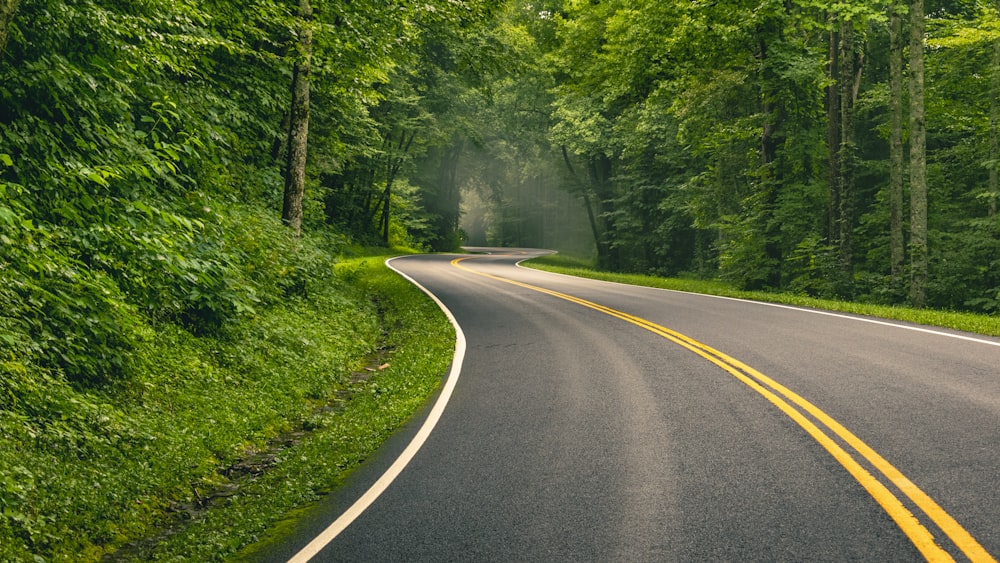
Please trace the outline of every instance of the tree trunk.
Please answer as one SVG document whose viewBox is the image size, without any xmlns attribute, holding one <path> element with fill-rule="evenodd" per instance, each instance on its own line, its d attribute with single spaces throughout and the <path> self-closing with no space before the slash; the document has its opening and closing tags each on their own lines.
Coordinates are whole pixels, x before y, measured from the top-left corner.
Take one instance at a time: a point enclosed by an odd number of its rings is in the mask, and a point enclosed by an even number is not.
<svg viewBox="0 0 1000 563">
<path fill-rule="evenodd" d="M 381 166 L 381 162 L 373 162 L 369 170 L 367 187 L 368 186 L 369 192 L 368 203 L 371 204 L 374 200 L 374 205 L 368 205 L 369 215 L 368 219 L 369 223 L 374 223 L 376 217 L 380 217 L 381 207 L 384 201 L 384 189 L 380 190 L 376 190 L 376 183 L 377 169 Z M 391 131 L 383 136 L 381 151 L 388 155 L 392 145 L 391 135 Z M 381 218 L 375 231 L 381 233 Z M 386 171 L 391 170 L 388 163 L 389 156 L 387 156 Z"/>
<path fill-rule="evenodd" d="M 840 75 L 839 52 L 840 36 L 835 24 L 836 16 L 831 14 L 831 30 L 829 35 L 828 56 L 828 69 L 830 84 L 827 88 L 827 107 L 828 167 L 828 189 L 829 193 L 827 239 L 830 246 L 838 246 L 840 239 L 840 224 L 838 220 L 840 206 L 839 167 L 839 150 L 841 145 L 840 102 L 840 90 L 837 84 Z"/>
<path fill-rule="evenodd" d="M 395 177 L 395 169 L 390 158 L 387 164 L 387 174 L 384 188 L 381 200 L 381 214 L 379 224 L 379 230 L 381 238 L 385 244 L 389 244 L 389 235 L 390 209 L 392 193 L 392 187 Z"/>
<path fill-rule="evenodd" d="M 385 186 L 383 191 L 380 223 L 380 232 L 382 239 L 385 244 L 389 244 L 389 227 L 391 215 L 391 209 L 392 187 L 400 169 L 416 135 L 416 131 L 412 131 L 408 137 L 405 130 L 400 132 L 400 138 L 395 157 L 391 154 L 387 156 L 387 173 Z"/>
<path fill-rule="evenodd" d="M 993 44 L 991 79 L 990 107 L 989 146 L 989 178 L 988 182 L 989 198 L 989 216 L 991 220 L 991 227 L 995 235 L 999 229 L 996 220 L 998 205 L 998 198 L 1000 198 L 1000 179 L 998 179 L 998 170 L 1000 155 L 1000 117 L 1000 39 L 994 39 Z M 995 7 L 1000 13 L 1000 0 L 997 0 Z"/>
<path fill-rule="evenodd" d="M 841 22 L 839 49 L 839 73 L 837 84 L 839 90 L 840 134 L 840 144 L 838 148 L 837 168 L 839 194 L 837 214 L 840 272 L 844 288 L 849 291 L 853 278 L 853 198 L 856 154 L 854 125 L 855 121 L 855 103 L 856 65 L 854 31 L 853 22 L 845 20 Z"/>
<path fill-rule="evenodd" d="M 608 251 L 607 246 L 604 242 L 603 234 L 596 217 L 589 193 L 589 189 L 578 176 L 566 149 L 565 144 L 561 148 L 564 162 L 571 176 L 582 191 L 581 192 L 595 244 L 598 256 L 598 265 L 605 265 L 608 261 Z"/>
<path fill-rule="evenodd" d="M 893 291 L 900 294 L 903 283 L 903 271 L 905 255 L 903 227 L 904 157 L 903 134 L 903 61 L 904 53 L 902 5 L 899 0 L 894 0 L 890 6 L 890 51 L 889 55 L 890 71 L 890 134 L 889 138 L 890 160 L 889 192 L 890 230 L 890 258 L 891 282 Z"/>
<path fill-rule="evenodd" d="M 616 234 L 614 222 L 611 218 L 614 212 L 613 191 L 612 175 L 613 167 L 612 161 L 606 155 L 600 154 L 596 156 L 591 156 L 588 161 L 588 172 L 597 200 L 597 207 L 600 214 L 596 219 L 601 223 L 603 235 L 598 247 L 599 251 L 599 265 L 603 268 L 613 271 L 619 271 L 622 265 L 620 248 L 614 244 Z"/>
<path fill-rule="evenodd" d="M 926 302 L 926 287 L 928 276 L 928 242 L 927 238 L 928 190 L 926 170 L 926 133 L 924 95 L 924 53 L 923 38 L 925 25 L 923 0 L 911 0 L 910 11 L 910 125 L 910 205 L 911 209 L 910 242 L 911 271 L 910 280 L 910 301 L 914 307 L 923 307 Z"/>
<path fill-rule="evenodd" d="M 761 109 L 764 119 L 760 140 L 761 188 L 764 194 L 760 219 L 765 238 L 764 251 L 766 260 L 765 269 L 767 273 L 764 282 L 767 287 L 776 288 L 781 287 L 782 271 L 782 254 L 779 242 L 780 226 L 773 218 L 778 204 L 779 188 L 781 181 L 777 164 L 779 142 L 778 133 L 781 129 L 783 118 L 782 108 L 774 101 L 776 96 L 771 86 L 776 80 L 769 68 L 768 55 L 768 44 L 765 38 L 761 37 L 758 42 L 758 56 L 761 63 L 760 82 L 762 86 L 761 98 L 762 102 Z"/>
<path fill-rule="evenodd" d="M 2 54 L 5 48 L 10 27 L 12 23 L 18 7 L 19 0 L 0 0 L 0 54 Z"/>
<path fill-rule="evenodd" d="M 294 67 L 289 129 L 287 161 L 282 216 L 283 222 L 292 229 L 296 237 L 301 234 L 304 192 L 305 188 L 310 104 L 310 79 L 312 40 L 311 20 L 312 12 L 309 0 L 300 0 L 299 15 L 302 21 L 299 33 L 299 46 Z"/>
</svg>

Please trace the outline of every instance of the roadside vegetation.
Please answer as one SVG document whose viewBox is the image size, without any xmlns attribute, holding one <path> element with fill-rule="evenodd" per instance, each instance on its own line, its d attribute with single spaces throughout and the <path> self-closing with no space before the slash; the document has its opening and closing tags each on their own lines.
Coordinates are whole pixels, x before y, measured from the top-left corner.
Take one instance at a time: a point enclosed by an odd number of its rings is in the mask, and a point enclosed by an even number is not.
<svg viewBox="0 0 1000 563">
<path fill-rule="evenodd" d="M 426 399 L 446 370 L 453 343 L 449 326 L 432 302 L 381 264 L 392 248 L 451 249 L 456 245 L 458 204 L 435 178 L 455 162 L 448 148 L 463 132 L 464 121 L 444 116 L 449 88 L 459 88 L 483 68 L 458 72 L 467 38 L 489 25 L 487 3 L 431 0 L 413 6 L 371 1 L 321 3 L 272 1 L 111 0 L 0 0 L 0 561 L 220 560 L 251 542 L 285 512 L 329 490 Z"/>
<path fill-rule="evenodd" d="M 70 561 L 175 559 L 197 561 L 222 560 L 256 539 L 286 515 L 332 489 L 426 401 L 446 371 L 453 349 L 453 329 L 433 302 L 384 265 L 385 254 L 339 259 L 322 251 L 315 240 L 291 241 L 298 247 L 298 256 L 309 256 L 312 270 L 300 294 L 284 297 L 261 293 L 278 303 L 206 337 L 171 324 L 155 326 L 132 319 L 139 334 L 130 355 L 133 364 L 128 379 L 97 388 L 74 385 L 50 370 L 8 359 L 2 365 L 0 425 L 0 503 L 0 561 L 65 560 Z M 277 277 L 285 264 L 255 263 Z"/>
<path fill-rule="evenodd" d="M 817 298 L 795 293 L 774 291 L 751 291 L 739 289 L 732 284 L 723 281 L 618 273 L 599 270 L 590 260 L 565 255 L 555 254 L 532 259 L 523 265 L 541 270 L 587 278 L 648 287 L 752 300 L 855 314 L 965 331 L 990 336 L 1000 336 L 1000 317 L 991 315 L 884 305 L 869 303 Z"/>
</svg>

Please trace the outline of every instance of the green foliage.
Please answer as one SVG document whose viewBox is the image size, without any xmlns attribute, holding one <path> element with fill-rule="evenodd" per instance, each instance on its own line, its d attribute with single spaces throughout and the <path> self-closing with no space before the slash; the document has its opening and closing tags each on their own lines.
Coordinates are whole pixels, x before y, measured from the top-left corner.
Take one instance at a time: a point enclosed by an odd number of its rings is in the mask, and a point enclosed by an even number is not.
<svg viewBox="0 0 1000 563">
<path fill-rule="evenodd" d="M 801 241 L 787 259 L 785 273 L 789 277 L 788 288 L 792 292 L 812 297 L 831 298 L 839 294 L 843 290 L 836 285 L 839 278 L 839 264 L 836 249 L 823 243 L 818 237 Z"/>
<path fill-rule="evenodd" d="M 82 385 L 99 385 L 119 380 L 127 376 L 135 367 L 131 352 L 143 337 L 143 324 L 112 279 L 102 272 L 89 269 L 79 260 L 71 258 L 66 250 L 69 236 L 65 229 L 39 227 L 14 210 L 20 207 L 17 194 L 12 185 L 6 185 L 14 207 L 0 207 L 0 234 L 2 267 L 0 271 L 0 307 L 4 312 L 0 326 L 0 358 L 17 358 L 26 363 L 36 363 L 44 368 L 61 370 L 71 382 Z"/>
<path fill-rule="evenodd" d="M 194 509 L 222 477 L 217 473 L 252 447 L 259 446 L 278 433 L 305 423 L 315 405 L 334 401 L 338 392 L 350 386 L 350 374 L 361 358 L 382 344 L 378 312 L 362 288 L 351 288 L 334 276 L 332 242 L 324 237 L 292 239 L 271 214 L 240 206 L 220 206 L 213 217 L 226 236 L 216 243 L 234 259 L 226 273 L 255 288 L 255 314 L 236 315 L 211 332 L 199 336 L 161 318 L 151 324 L 116 291 L 95 300 L 96 289 L 116 287 L 109 276 L 99 286 L 79 265 L 55 262 L 52 252 L 33 252 L 31 260 L 65 268 L 73 273 L 49 273 L 37 280 L 27 276 L 15 278 L 12 287 L 54 287 L 80 302 L 65 315 L 96 315 L 97 306 L 118 306 L 135 326 L 114 325 L 104 318 L 93 318 L 94 331 L 120 327 L 119 341 L 104 333 L 104 343 L 88 332 L 89 342 L 71 345 L 39 339 L 30 303 L 17 290 L 0 292 L 14 306 L 3 320 L 0 377 L 0 559 L 65 558 L 96 560 L 103 552 L 151 532 L 173 511 Z M 47 310 L 37 325 L 51 331 L 73 328 L 68 338 L 80 338 L 79 318 L 60 317 Z M 111 357 L 100 356 L 105 346 L 127 362 L 127 379 L 109 379 Z M 100 361 L 102 381 L 81 376 Z M 48 355 L 57 349 L 63 364 L 52 365 Z M 366 281 L 368 270 L 362 270 L 354 283 Z"/>
<path fill-rule="evenodd" d="M 239 341 L 249 337 L 259 355 L 245 356 L 245 348 L 227 347 L 223 359 L 238 374 L 244 374 L 240 384 L 262 383 L 255 393 L 292 398 L 285 385 L 315 401 L 337 395 L 336 407 L 308 414 L 303 423 L 314 435 L 282 452 L 271 469 L 233 496 L 226 505 L 211 511 L 179 533 L 135 555 L 142 559 L 226 560 L 249 543 L 275 535 L 275 525 L 284 517 L 296 515 L 341 481 L 424 403 L 438 384 L 449 363 L 453 349 L 453 330 L 438 308 L 417 289 L 382 265 L 385 256 L 340 261 L 336 269 L 339 280 L 350 280 L 353 297 L 367 296 L 375 299 L 364 307 L 378 307 L 383 318 L 381 326 L 371 324 L 375 316 L 357 311 L 358 302 L 326 293 L 303 315 L 282 316 L 234 336 Z M 347 344 L 360 336 L 363 340 L 353 346 L 393 346 L 389 366 L 365 380 L 351 383 L 345 378 L 332 388 L 322 375 L 334 361 L 342 365 L 345 356 L 323 357 L 336 349 L 339 355 L 352 348 Z M 236 557 L 243 560 L 258 547 L 245 550 Z M 296 366 L 304 359 L 309 362 L 300 374 Z M 301 326 L 323 330 L 301 334 Z M 260 372 L 260 366 L 275 370 L 274 374 Z M 310 391 L 306 381 L 321 383 Z M 336 346 L 323 341 L 335 337 Z M 359 320 L 364 326 L 350 326 Z"/>
<path fill-rule="evenodd" d="M 0 47 L 0 560 L 93 560 L 166 524 L 177 525 L 171 514 L 200 514 L 210 493 L 236 459 L 286 431 L 340 424 L 324 448 L 358 425 L 357 412 L 344 422 L 338 417 L 360 361 L 380 346 L 398 346 L 399 369 L 371 386 L 378 390 L 358 413 L 374 427 L 351 446 L 352 466 L 424 401 L 448 362 L 451 329 L 421 294 L 374 263 L 355 268 L 353 287 L 336 277 L 334 263 L 352 234 L 371 235 L 371 208 L 365 204 L 360 220 L 341 222 L 343 209 L 334 209 L 330 223 L 343 226 L 347 236 L 325 222 L 322 196 L 306 198 L 306 234 L 298 239 L 277 220 L 292 48 L 297 28 L 290 3 L 274 0 L 84 1 L 20 0 Z M 488 48 L 490 3 L 438 1 L 415 5 L 371 2 L 325 4 L 314 23 L 316 57 L 310 190 L 323 175 L 356 175 L 393 186 L 391 242 L 417 247 L 457 237 L 457 197 L 436 194 L 416 181 L 419 158 L 472 133 L 472 120 L 445 117 L 453 101 L 499 63 L 470 50 L 466 38 Z M 234 551 L 251 535 L 201 542 L 207 558 Z M 280 500 L 295 503 L 316 495 L 308 485 Z M 331 487 L 346 466 L 332 465 L 321 488 Z M 397 167 L 390 180 L 385 165 Z"/>
<path fill-rule="evenodd" d="M 540 64 L 516 66 L 515 73 L 534 72 L 510 86 L 502 83 L 480 112 L 486 124 L 495 110 L 519 126 L 496 127 L 505 133 L 487 149 L 503 157 L 469 184 L 489 212 L 476 211 L 475 217 L 501 216 L 505 228 L 491 230 L 488 242 L 544 247 L 544 240 L 520 227 L 532 219 L 530 208 L 509 204 L 522 179 L 546 173 L 554 164 L 564 169 L 562 186 L 577 198 L 580 214 L 589 212 L 600 267 L 629 272 L 696 272 L 748 288 L 781 288 L 814 295 L 898 304 L 907 296 L 905 272 L 892 272 L 888 249 L 888 21 L 886 3 L 812 2 L 713 3 L 709 2 L 531 2 L 512 1 L 504 16 L 512 45 Z M 942 308 L 994 310 L 996 295 L 997 185 L 996 174 L 998 64 L 997 13 L 993 5 L 962 3 L 928 9 L 927 120 L 931 185 L 929 305 Z M 840 124 L 829 120 L 829 88 L 858 98 L 842 160 L 830 159 L 842 149 L 828 133 Z M 830 74 L 831 34 L 846 24 L 854 35 L 851 57 L 858 65 L 850 84 L 837 84 L 846 77 Z M 526 106 L 550 117 L 534 122 L 509 119 Z M 546 136 L 537 163 L 520 155 L 536 148 L 539 131 Z M 849 182 L 844 200 L 839 200 L 842 182 Z M 545 95 L 537 94 L 537 84 L 546 84 Z"/>
</svg>

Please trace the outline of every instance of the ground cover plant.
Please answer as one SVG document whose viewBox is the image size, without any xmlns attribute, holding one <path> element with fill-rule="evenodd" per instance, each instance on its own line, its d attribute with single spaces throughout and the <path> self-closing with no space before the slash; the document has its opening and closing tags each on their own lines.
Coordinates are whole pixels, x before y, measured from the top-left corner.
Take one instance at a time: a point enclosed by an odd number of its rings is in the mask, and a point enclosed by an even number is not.
<svg viewBox="0 0 1000 563">
<path fill-rule="evenodd" d="M 250 229 L 233 238 L 245 260 L 241 272 L 252 272 L 255 311 L 231 320 L 208 335 L 176 323 L 155 323 L 134 311 L 129 311 L 135 339 L 128 351 L 129 370 L 117 380 L 98 386 L 68 380 L 63 371 L 32 362 L 31 356 L 5 357 L 0 382 L 0 559 L 7 561 L 141 559 L 166 555 L 188 560 L 218 560 L 251 542 L 288 511 L 329 490 L 424 402 L 446 370 L 453 345 L 451 327 L 429 299 L 383 265 L 385 256 L 338 259 L 343 247 L 318 238 L 293 239 L 273 217 L 236 207 L 224 212 Z M 274 233 L 257 257 L 249 257 L 258 242 L 242 239 Z M 9 330 L 7 341 L 21 335 Z"/>
</svg>

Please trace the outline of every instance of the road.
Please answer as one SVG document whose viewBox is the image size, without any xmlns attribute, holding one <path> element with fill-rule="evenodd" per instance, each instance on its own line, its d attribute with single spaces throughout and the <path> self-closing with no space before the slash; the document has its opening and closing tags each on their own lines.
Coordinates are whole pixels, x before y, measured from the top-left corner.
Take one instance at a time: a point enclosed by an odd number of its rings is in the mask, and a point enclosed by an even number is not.
<svg viewBox="0 0 1000 563">
<path fill-rule="evenodd" d="M 514 266 L 529 254 L 515 252 L 467 257 L 421 256 L 396 259 L 391 264 L 444 303 L 464 335 L 464 355 L 434 407 L 393 440 L 289 540 L 266 556 L 268 560 L 361 561 L 847 561 L 992 560 L 1000 550 L 1000 340 L 959 333 L 766 304 L 584 280 Z M 397 463 L 374 501 L 355 508 L 356 517 L 333 532 L 327 527 L 372 485 L 406 449 L 405 461 Z"/>
</svg>

